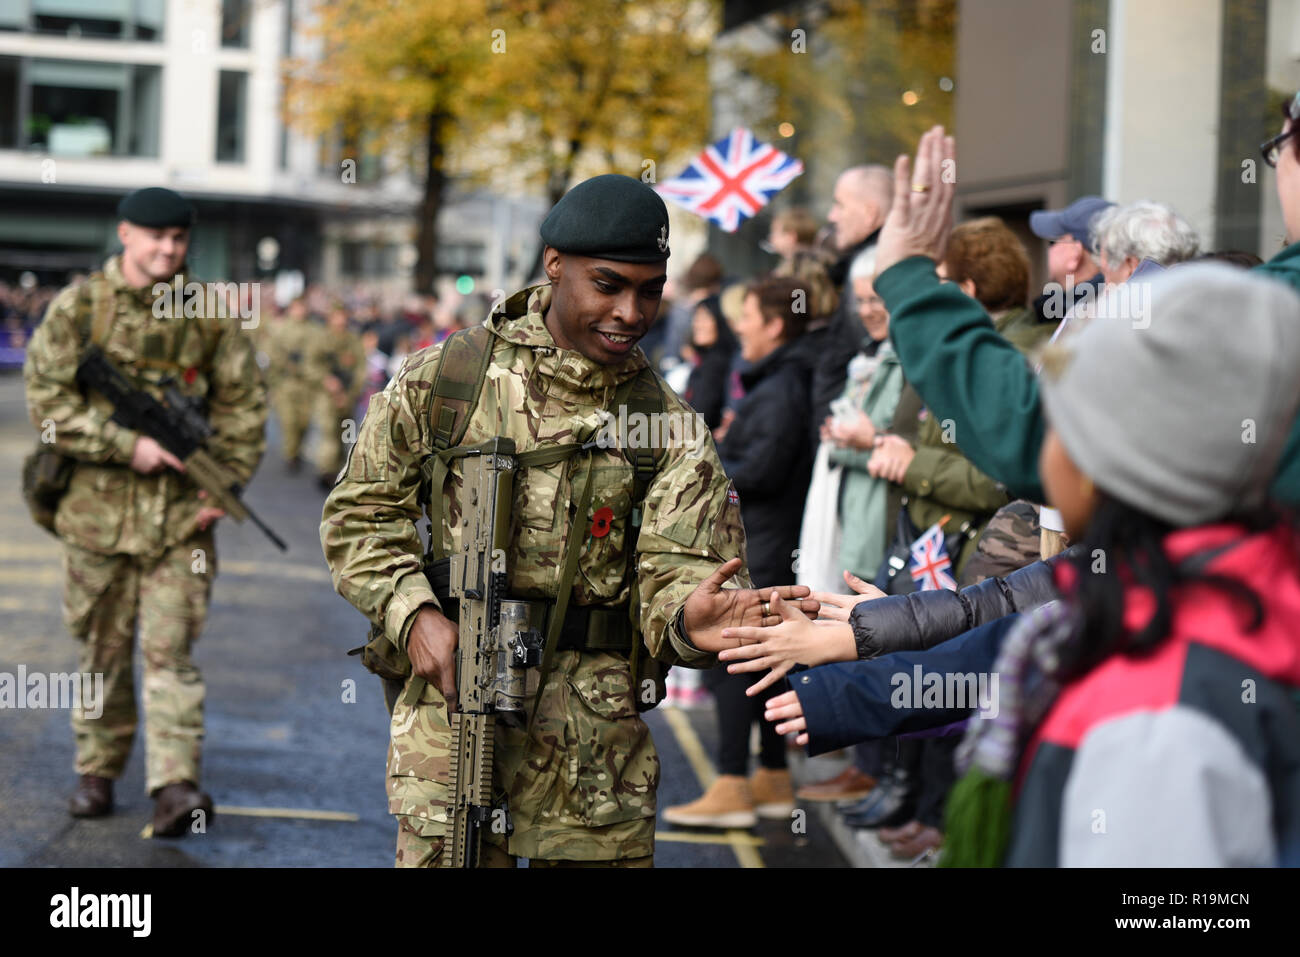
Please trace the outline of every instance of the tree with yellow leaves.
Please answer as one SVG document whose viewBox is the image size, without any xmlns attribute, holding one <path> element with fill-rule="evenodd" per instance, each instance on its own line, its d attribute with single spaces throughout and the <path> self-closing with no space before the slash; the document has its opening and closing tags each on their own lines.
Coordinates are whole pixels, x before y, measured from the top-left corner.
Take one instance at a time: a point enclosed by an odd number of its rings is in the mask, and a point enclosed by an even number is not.
<svg viewBox="0 0 1300 957">
<path fill-rule="evenodd" d="M 429 289 L 437 272 L 435 225 L 450 175 L 508 190 L 542 188 L 553 203 L 580 177 L 613 170 L 655 181 L 660 164 L 685 158 L 709 137 L 707 57 L 717 18 L 717 0 L 650 0 L 635 4 L 570 0 L 334 0 L 317 8 L 314 28 L 325 50 L 320 59 L 290 61 L 286 67 L 287 113 L 301 128 L 318 133 L 337 130 L 345 141 L 385 154 L 412 156 L 425 193 L 418 214 L 416 288 Z"/>
</svg>

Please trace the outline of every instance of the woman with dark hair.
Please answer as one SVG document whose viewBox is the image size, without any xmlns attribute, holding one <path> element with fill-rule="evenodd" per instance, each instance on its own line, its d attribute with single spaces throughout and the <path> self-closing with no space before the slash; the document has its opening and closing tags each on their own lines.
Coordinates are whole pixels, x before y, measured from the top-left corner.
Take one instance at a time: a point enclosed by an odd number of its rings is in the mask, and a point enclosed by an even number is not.
<svg viewBox="0 0 1300 957">
<path fill-rule="evenodd" d="M 1041 387 L 1049 426 L 1038 465 L 1047 496 L 1081 549 L 1054 567 L 1060 599 L 1023 616 L 1004 640 L 988 679 L 998 679 L 989 714 L 971 723 L 957 757 L 965 773 L 948 800 L 945 864 L 956 866 L 1300 866 L 1300 721 L 1294 701 L 1300 686 L 1300 534 L 1293 514 L 1274 509 L 1267 496 L 1299 403 L 1300 297 L 1285 285 L 1215 263 L 1175 268 L 1152 282 L 1148 324 L 1103 317 L 1045 358 Z M 768 703 L 778 731 L 809 732 L 828 717 L 816 698 L 816 669 L 794 685 L 812 691 L 804 703 L 793 693 Z M 856 708 L 841 688 L 833 720 L 842 723 Z M 1224 315 L 1234 315 L 1236 335 L 1222 336 Z"/>
<path fill-rule="evenodd" d="M 697 412 L 701 414 L 710 430 L 717 428 L 721 421 L 731 365 L 738 349 L 736 337 L 725 320 L 717 297 L 710 297 L 697 304 L 692 315 L 689 342 L 693 356 L 694 367 L 689 377 L 683 398 Z"/>
</svg>

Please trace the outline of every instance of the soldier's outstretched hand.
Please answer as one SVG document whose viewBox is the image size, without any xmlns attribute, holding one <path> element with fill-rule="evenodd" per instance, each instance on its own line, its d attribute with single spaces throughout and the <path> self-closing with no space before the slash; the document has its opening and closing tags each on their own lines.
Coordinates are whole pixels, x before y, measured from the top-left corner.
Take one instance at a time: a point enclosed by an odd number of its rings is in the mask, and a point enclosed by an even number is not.
<svg viewBox="0 0 1300 957">
<path fill-rule="evenodd" d="M 815 618 L 819 610 L 819 602 L 809 598 L 810 590 L 807 586 L 790 585 L 761 589 L 730 589 L 723 587 L 742 567 L 742 559 L 734 558 L 723 564 L 691 593 L 684 606 L 683 619 L 688 638 L 694 646 L 703 651 L 716 652 L 743 643 L 734 638 L 723 638 L 723 629 L 735 627 L 758 627 L 778 624 L 782 619 L 778 609 L 764 608 L 774 591 L 784 601 L 791 602 L 806 615 Z"/>
</svg>

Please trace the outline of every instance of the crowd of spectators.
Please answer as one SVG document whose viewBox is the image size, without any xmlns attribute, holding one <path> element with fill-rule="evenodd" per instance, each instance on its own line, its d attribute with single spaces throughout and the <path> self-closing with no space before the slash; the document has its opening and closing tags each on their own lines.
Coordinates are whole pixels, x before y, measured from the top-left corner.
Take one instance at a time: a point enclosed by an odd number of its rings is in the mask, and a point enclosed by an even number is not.
<svg viewBox="0 0 1300 957">
<path fill-rule="evenodd" d="M 690 329 L 677 353 L 657 358 L 709 422 L 740 497 L 756 587 L 796 578 L 823 604 L 816 622 L 772 599 L 780 624 L 730 630 L 739 645 L 720 654 L 727 673 L 709 675 L 719 716 L 719 777 L 699 800 L 664 811 L 672 824 L 735 827 L 789 814 L 797 801 L 833 801 L 848 826 L 873 832 L 900 860 L 936 856 L 945 864 L 1300 864 L 1300 779 L 1275 769 L 1296 766 L 1300 659 L 1300 543 L 1292 509 L 1300 500 L 1300 379 L 1300 145 L 1300 94 L 1288 104 L 1282 132 L 1262 148 L 1276 175 L 1290 244 L 1266 263 L 1242 250 L 1204 252 L 1195 229 L 1172 207 L 1150 199 L 1121 205 L 1093 195 L 1030 216 L 1028 228 L 1047 243 L 1047 286 L 1030 290 L 1031 256 L 1008 223 L 986 216 L 953 226 L 954 188 L 939 173 L 955 148 L 939 127 L 922 138 L 915 162 L 847 170 L 837 181 L 826 231 L 803 210 L 777 216 L 767 246 L 782 258 L 770 275 L 728 285 L 716 263 L 696 262 L 668 324 Z M 749 773 L 751 727 L 757 720 L 818 754 L 851 747 L 853 761 L 836 777 L 793 785 L 776 737 L 761 733 L 757 769 Z M 782 274 L 815 306 L 791 316 L 771 296 Z"/>
</svg>

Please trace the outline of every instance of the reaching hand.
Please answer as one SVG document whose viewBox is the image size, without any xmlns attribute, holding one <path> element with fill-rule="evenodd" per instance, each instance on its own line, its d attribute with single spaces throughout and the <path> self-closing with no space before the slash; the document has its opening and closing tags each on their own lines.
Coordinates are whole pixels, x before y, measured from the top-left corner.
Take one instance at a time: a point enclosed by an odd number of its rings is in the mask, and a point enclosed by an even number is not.
<svg viewBox="0 0 1300 957">
<path fill-rule="evenodd" d="M 719 660 L 738 662 L 728 666 L 729 674 L 755 672 L 771 669 L 769 673 L 749 687 L 746 692 L 750 696 L 757 695 L 779 680 L 797 663 L 812 666 L 835 661 L 852 661 L 857 659 L 856 647 L 851 626 L 837 622 L 812 622 L 774 594 L 771 599 L 771 608 L 780 615 L 780 623 L 769 628 L 735 627 L 724 629 L 723 638 L 740 639 L 741 645 L 719 652 Z"/>
<path fill-rule="evenodd" d="M 845 581 L 855 594 L 847 595 L 822 592 L 813 592 L 811 596 L 820 603 L 820 616 L 824 619 L 829 619 L 848 623 L 852 609 L 858 604 L 886 596 L 885 592 L 845 570 L 843 574 Z"/>
<path fill-rule="evenodd" d="M 819 608 L 818 602 L 807 599 L 810 589 L 805 586 L 792 585 L 766 589 L 727 589 L 722 586 L 742 568 L 741 558 L 733 558 L 721 566 L 692 592 L 685 602 L 683 618 L 687 636 L 693 645 L 703 651 L 714 652 L 737 645 L 736 639 L 724 638 L 724 628 L 776 624 L 782 620 L 775 605 L 769 608 L 769 614 L 764 617 L 762 606 L 775 593 L 785 600 L 795 600 L 795 606 L 809 616 L 815 617 Z"/>
<path fill-rule="evenodd" d="M 876 276 L 903 259 L 917 255 L 929 257 L 937 263 L 942 262 L 952 227 L 955 186 L 955 140 L 944 134 L 943 126 L 935 126 L 923 135 L 918 145 L 915 169 L 906 155 L 899 156 L 894 167 L 894 200 L 876 246 Z"/>
<path fill-rule="evenodd" d="M 774 729 L 780 734 L 798 732 L 796 743 L 803 746 L 808 744 L 809 736 L 806 730 L 806 722 L 796 692 L 791 691 L 770 699 L 767 703 L 764 716 L 767 721 L 780 722 Z"/>
</svg>

